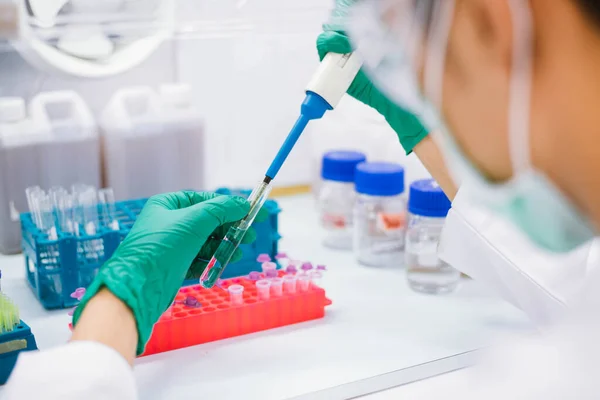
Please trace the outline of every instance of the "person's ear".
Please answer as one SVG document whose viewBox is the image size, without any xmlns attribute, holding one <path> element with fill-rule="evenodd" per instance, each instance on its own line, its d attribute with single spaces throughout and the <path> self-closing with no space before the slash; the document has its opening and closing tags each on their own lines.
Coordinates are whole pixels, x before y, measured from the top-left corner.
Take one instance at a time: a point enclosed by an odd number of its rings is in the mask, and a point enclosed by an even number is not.
<svg viewBox="0 0 600 400">
<path fill-rule="evenodd" d="M 513 49 L 513 23 L 510 9 L 509 0 L 456 0 L 460 3 L 464 3 L 462 8 L 468 19 L 472 21 L 473 36 L 485 50 L 488 60 L 496 65 L 502 65 L 510 69 Z"/>
</svg>

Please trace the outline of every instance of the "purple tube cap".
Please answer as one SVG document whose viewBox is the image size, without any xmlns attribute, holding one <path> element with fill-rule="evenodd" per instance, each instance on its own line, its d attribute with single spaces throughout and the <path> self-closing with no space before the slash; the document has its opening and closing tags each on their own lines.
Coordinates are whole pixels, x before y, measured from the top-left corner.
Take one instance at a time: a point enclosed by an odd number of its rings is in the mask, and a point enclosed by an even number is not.
<svg viewBox="0 0 600 400">
<path fill-rule="evenodd" d="M 269 278 L 274 278 L 278 276 L 278 274 L 277 270 L 270 270 L 266 271 L 266 277 Z"/>
<path fill-rule="evenodd" d="M 257 258 L 257 262 L 262 263 L 266 262 L 270 262 L 271 261 L 271 257 L 268 254 L 264 253 L 262 254 L 260 254 Z"/>
<path fill-rule="evenodd" d="M 85 288 L 77 288 L 74 292 L 70 294 L 70 297 L 73 298 L 77 299 L 79 301 L 82 299 L 85 294 L 86 290 Z"/>
<path fill-rule="evenodd" d="M 287 267 L 285 271 L 289 274 L 296 274 L 297 272 L 297 268 L 293 265 L 291 265 Z"/>
<path fill-rule="evenodd" d="M 307 262 L 302 264 L 301 269 L 304 271 L 309 271 L 313 269 L 313 265 L 309 262 Z"/>
<path fill-rule="evenodd" d="M 201 307 L 201 305 L 199 301 L 194 297 L 192 296 L 187 296 L 183 302 L 182 303 L 184 306 L 192 308 L 197 308 Z"/>
<path fill-rule="evenodd" d="M 249 273 L 248 278 L 249 279 L 253 281 L 258 281 L 260 278 L 260 272 L 254 271 L 253 271 Z"/>
<path fill-rule="evenodd" d="M 275 257 L 275 259 L 280 260 L 278 259 L 288 258 L 287 254 L 282 252 L 283 253 L 278 253 Z"/>
<path fill-rule="evenodd" d="M 319 271 L 326 271 L 327 269 L 325 265 L 317 265 L 316 269 Z"/>
</svg>

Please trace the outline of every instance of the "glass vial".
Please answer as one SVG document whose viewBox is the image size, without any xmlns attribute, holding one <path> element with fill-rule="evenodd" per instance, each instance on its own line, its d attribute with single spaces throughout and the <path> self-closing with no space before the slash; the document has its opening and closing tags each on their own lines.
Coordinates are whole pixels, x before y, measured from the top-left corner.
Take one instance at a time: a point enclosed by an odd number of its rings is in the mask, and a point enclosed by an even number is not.
<svg viewBox="0 0 600 400">
<path fill-rule="evenodd" d="M 406 218 L 406 201 L 403 195 L 405 186 L 404 181 L 404 170 L 400 165 L 389 163 L 361 163 L 356 167 L 355 186 L 357 197 L 354 209 L 354 238 L 353 242 L 355 254 L 359 263 L 370 266 L 383 267 L 401 267 L 404 260 L 404 249 Z"/>
<path fill-rule="evenodd" d="M 452 292 L 457 289 L 460 281 L 460 272 L 438 258 L 437 249 L 447 213 L 452 205 L 437 183 L 431 179 L 415 181 L 410 188 L 408 208 L 409 214 L 409 221 L 406 238 L 406 259 L 408 284 L 414 291 L 431 294 L 439 294 Z"/>
<path fill-rule="evenodd" d="M 320 219 L 320 223 L 324 230 L 323 244 L 327 247 L 337 249 L 350 249 L 352 245 L 352 213 L 355 200 L 354 179 L 356 166 L 367 159 L 363 153 L 352 151 L 331 151 L 323 155 L 321 174 L 322 180 L 318 197 L 318 204 Z"/>
</svg>

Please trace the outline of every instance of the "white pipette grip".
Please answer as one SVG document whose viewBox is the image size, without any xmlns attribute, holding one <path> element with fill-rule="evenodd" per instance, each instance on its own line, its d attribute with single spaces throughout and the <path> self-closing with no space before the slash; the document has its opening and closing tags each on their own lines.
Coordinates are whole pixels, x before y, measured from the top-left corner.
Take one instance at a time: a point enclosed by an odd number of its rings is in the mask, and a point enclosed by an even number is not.
<svg viewBox="0 0 600 400">
<path fill-rule="evenodd" d="M 340 54 L 336 53 L 328 53 L 324 58 L 305 90 L 313 92 L 321 96 L 332 108 L 336 107 L 350 86 L 362 66 L 362 61 L 357 53 Z"/>
</svg>

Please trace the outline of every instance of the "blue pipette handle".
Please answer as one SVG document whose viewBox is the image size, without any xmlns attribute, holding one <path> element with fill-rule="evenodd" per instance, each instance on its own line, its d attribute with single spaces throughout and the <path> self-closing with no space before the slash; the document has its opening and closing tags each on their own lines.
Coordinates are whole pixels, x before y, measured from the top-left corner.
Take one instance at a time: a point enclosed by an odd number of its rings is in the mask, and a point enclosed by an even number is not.
<svg viewBox="0 0 600 400">
<path fill-rule="evenodd" d="M 283 164 L 310 120 L 319 119 L 324 115 L 326 111 L 334 109 L 320 96 L 314 92 L 308 91 L 301 107 L 301 114 L 276 155 L 267 171 L 266 176 L 273 180 Z"/>
</svg>

